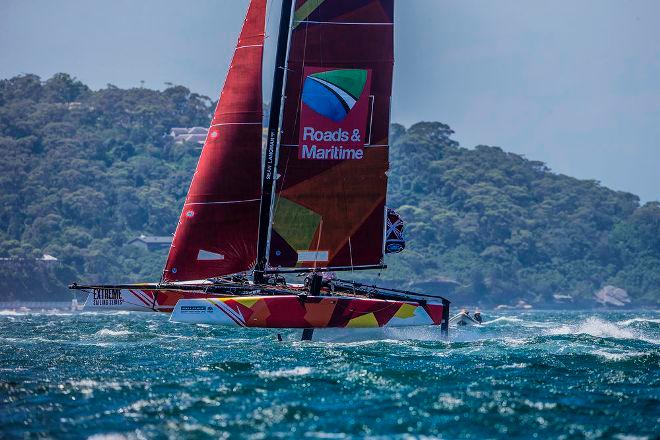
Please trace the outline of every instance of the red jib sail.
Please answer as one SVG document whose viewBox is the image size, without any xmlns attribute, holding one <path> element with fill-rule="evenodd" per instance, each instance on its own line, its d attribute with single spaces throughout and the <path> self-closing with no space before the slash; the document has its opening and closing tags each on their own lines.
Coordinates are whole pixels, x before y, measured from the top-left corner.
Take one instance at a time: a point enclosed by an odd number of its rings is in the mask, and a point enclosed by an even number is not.
<svg viewBox="0 0 660 440">
<path fill-rule="evenodd" d="M 224 275 L 248 270 L 255 262 L 258 229 L 261 169 L 262 123 L 262 66 L 265 23 L 266 0 L 251 0 L 229 71 L 212 120 L 208 135 L 183 208 L 164 271 L 164 280 L 169 281 L 184 281 Z"/>
<path fill-rule="evenodd" d="M 393 0 L 296 0 L 286 82 L 281 141 L 277 166 L 278 177 L 274 202 L 269 255 L 269 267 L 307 267 L 330 268 L 369 266 L 382 264 L 384 245 L 385 204 L 388 163 L 388 135 L 393 64 Z"/>
</svg>

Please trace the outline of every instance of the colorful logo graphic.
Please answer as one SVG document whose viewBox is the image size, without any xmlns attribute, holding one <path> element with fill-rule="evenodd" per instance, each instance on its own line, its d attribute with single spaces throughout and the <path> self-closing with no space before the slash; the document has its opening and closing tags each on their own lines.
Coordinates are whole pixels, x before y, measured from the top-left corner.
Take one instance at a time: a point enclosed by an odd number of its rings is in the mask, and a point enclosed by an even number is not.
<svg viewBox="0 0 660 440">
<path fill-rule="evenodd" d="M 303 88 L 302 101 L 316 112 L 338 123 L 344 120 L 360 99 L 368 78 L 367 70 L 357 69 L 343 69 L 341 70 L 330 70 L 311 74 L 306 77 Z"/>
<path fill-rule="evenodd" d="M 334 67 L 323 67 L 305 66 L 303 74 L 304 81 L 301 96 L 299 143 L 298 158 L 305 160 L 359 160 L 363 159 L 367 142 L 366 134 L 370 103 L 371 70 L 367 69 L 341 69 Z"/>
</svg>

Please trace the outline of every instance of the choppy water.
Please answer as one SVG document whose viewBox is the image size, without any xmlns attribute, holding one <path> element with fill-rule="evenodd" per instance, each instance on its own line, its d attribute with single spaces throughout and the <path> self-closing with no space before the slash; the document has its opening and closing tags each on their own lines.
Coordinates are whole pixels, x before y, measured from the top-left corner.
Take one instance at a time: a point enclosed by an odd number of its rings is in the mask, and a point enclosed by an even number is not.
<svg viewBox="0 0 660 440">
<path fill-rule="evenodd" d="M 381 335 L 366 333 L 359 342 L 337 342 L 337 335 L 322 335 L 334 342 L 294 342 L 299 332 L 284 332 L 286 342 L 278 343 L 272 331 L 169 324 L 165 315 L 125 314 L 24 314 L 0 311 L 0 437 L 111 438 L 163 438 L 274 437 L 319 438 L 369 437 L 486 438 L 586 438 L 653 439 L 660 434 L 660 312 L 621 313 L 509 312 L 484 314 L 488 322 L 483 328 L 452 332 L 449 342 L 440 339 L 437 329 L 393 330 Z"/>
</svg>

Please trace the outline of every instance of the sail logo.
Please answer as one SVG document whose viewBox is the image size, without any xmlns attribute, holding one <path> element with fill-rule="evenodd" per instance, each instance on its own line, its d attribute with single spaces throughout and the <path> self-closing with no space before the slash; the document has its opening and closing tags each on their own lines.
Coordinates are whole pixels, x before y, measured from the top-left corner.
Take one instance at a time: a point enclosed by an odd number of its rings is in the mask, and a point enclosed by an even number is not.
<svg viewBox="0 0 660 440">
<path fill-rule="evenodd" d="M 340 122 L 344 120 L 355 106 L 363 91 L 367 81 L 367 70 L 357 69 L 344 69 L 342 70 L 331 70 L 308 75 L 305 80 L 302 95 L 302 101 L 316 112 L 336 122 Z"/>
<path fill-rule="evenodd" d="M 309 67 L 304 68 L 304 81 L 301 96 L 299 145 L 298 159 L 325 160 L 359 160 L 364 157 L 365 135 L 369 110 L 371 75 L 371 71 L 367 69 L 346 69 Z"/>
</svg>

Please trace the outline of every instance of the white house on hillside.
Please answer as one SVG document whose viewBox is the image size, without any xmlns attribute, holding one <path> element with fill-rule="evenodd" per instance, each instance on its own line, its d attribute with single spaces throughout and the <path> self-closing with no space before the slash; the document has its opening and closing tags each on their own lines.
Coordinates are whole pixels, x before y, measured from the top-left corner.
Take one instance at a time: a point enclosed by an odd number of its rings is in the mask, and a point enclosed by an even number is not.
<svg viewBox="0 0 660 440">
<path fill-rule="evenodd" d="M 188 128 L 176 127 L 172 128 L 169 135 L 173 138 L 175 143 L 179 143 L 190 142 L 194 143 L 203 144 L 204 143 L 208 133 L 208 128 L 200 127 L 196 127 Z"/>
</svg>

